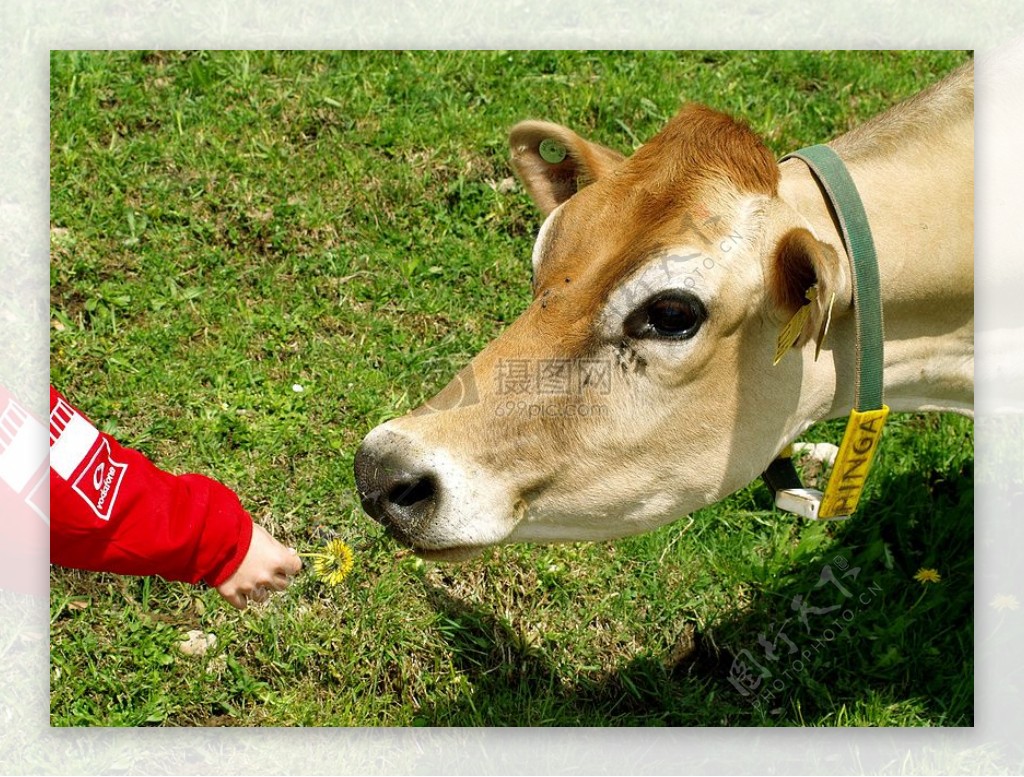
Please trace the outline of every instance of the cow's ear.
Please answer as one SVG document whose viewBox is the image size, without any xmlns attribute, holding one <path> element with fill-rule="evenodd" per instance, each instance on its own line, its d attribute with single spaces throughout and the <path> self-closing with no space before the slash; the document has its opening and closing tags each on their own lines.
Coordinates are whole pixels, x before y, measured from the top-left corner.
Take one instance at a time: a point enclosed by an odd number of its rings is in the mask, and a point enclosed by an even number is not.
<svg viewBox="0 0 1024 777">
<path fill-rule="evenodd" d="M 775 248 L 767 275 L 770 300 L 780 327 L 791 321 L 811 296 L 808 313 L 793 346 L 798 347 L 825 334 L 824 325 L 828 317 L 837 318 L 850 310 L 852 303 L 852 286 L 845 257 L 840 257 L 832 246 L 816 239 L 807 229 L 798 226 L 785 233 Z M 809 294 L 812 287 L 816 290 Z"/>
<path fill-rule="evenodd" d="M 567 128 L 556 124 L 538 121 L 523 121 L 512 128 L 509 139 L 512 162 L 515 171 L 537 206 L 545 216 L 576 193 L 582 187 L 606 175 L 625 158 L 615 151 L 583 139 Z"/>
</svg>

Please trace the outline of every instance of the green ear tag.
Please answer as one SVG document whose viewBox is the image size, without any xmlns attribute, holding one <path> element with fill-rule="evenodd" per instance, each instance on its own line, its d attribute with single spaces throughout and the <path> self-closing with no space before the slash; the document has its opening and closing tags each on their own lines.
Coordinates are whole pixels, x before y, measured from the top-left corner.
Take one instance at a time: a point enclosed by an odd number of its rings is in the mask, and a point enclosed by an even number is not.
<svg viewBox="0 0 1024 777">
<path fill-rule="evenodd" d="M 565 159 L 567 153 L 565 146 L 553 139 L 548 138 L 541 141 L 539 148 L 539 153 L 543 160 L 551 164 L 555 164 L 559 163 Z"/>
</svg>

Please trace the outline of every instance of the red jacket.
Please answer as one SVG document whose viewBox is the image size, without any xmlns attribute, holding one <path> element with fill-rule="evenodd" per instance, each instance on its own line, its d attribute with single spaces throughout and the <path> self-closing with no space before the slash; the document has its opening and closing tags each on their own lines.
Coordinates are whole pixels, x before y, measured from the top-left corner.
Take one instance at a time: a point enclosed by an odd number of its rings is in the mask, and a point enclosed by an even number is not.
<svg viewBox="0 0 1024 777">
<path fill-rule="evenodd" d="M 175 476 L 156 468 L 143 454 L 124 447 L 100 431 L 51 386 L 50 393 L 50 559 L 55 565 L 133 575 L 159 575 L 167 579 L 218 586 L 237 570 L 248 550 L 252 534 L 252 520 L 232 491 L 216 481 L 199 474 Z"/>
<path fill-rule="evenodd" d="M 49 548 L 47 451 L 43 424 L 0 383 L 0 588 L 30 594 L 46 596 L 48 581 L 47 573 Z"/>
</svg>

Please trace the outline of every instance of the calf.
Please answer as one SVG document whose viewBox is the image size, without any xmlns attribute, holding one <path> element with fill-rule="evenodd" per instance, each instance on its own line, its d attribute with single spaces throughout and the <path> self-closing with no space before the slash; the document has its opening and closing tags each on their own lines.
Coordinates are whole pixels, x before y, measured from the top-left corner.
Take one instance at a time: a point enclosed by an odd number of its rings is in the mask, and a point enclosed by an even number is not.
<svg viewBox="0 0 1024 777">
<path fill-rule="evenodd" d="M 533 252 L 533 300 L 524 313 L 425 406 L 371 430 L 356 455 L 355 470 L 363 507 L 402 541 L 427 558 L 462 559 L 500 542 L 602 540 L 647 531 L 715 502 L 751 482 L 786 445 L 819 420 L 846 416 L 854 402 L 855 334 L 850 263 L 830 207 L 805 163 L 792 158 L 778 165 L 758 135 L 727 115 L 690 104 L 628 159 L 559 125 L 528 120 L 513 128 L 510 139 L 513 166 L 544 218 Z M 877 248 L 885 329 L 884 398 L 893 411 L 973 411 L 973 65 L 969 63 L 926 91 L 832 142 L 859 189 Z M 792 350 L 773 365 L 780 328 L 803 306 L 813 285 L 818 289 Z"/>
</svg>

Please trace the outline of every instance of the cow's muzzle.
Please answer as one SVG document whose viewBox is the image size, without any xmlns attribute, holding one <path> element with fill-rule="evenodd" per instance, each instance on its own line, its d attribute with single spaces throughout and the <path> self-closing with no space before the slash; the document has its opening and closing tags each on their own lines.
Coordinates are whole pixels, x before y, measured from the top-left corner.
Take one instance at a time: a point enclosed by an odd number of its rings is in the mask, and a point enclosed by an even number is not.
<svg viewBox="0 0 1024 777">
<path fill-rule="evenodd" d="M 524 509 L 516 509 L 516 492 L 502 479 L 477 464 L 467 463 L 444 446 L 430 442 L 422 432 L 423 418 L 405 416 L 377 427 L 368 434 L 356 452 L 354 467 L 357 488 L 363 508 L 374 519 L 384 525 L 390 534 L 424 558 L 443 560 L 463 559 L 477 554 L 487 547 L 504 542 L 524 515 Z"/>
<path fill-rule="evenodd" d="M 373 518 L 381 523 L 399 540 L 408 545 L 415 544 L 413 538 L 422 534 L 433 519 L 440 497 L 440 483 L 437 474 L 402 459 L 395 451 L 382 452 L 365 441 L 357 451 L 354 464 L 356 484 L 363 509 Z"/>
</svg>

